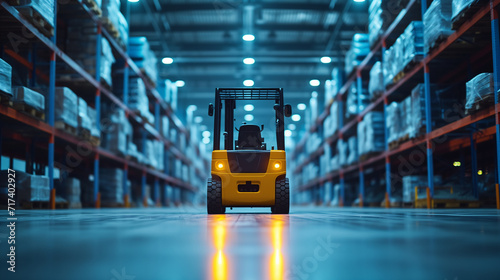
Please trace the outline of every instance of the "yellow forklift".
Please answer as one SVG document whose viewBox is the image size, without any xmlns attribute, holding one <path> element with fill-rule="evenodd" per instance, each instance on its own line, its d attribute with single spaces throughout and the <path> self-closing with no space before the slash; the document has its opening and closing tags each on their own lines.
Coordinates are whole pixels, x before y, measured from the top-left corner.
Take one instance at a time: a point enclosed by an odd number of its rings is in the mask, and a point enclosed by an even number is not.
<svg viewBox="0 0 500 280">
<path fill-rule="evenodd" d="M 227 207 L 271 207 L 272 214 L 289 214 L 289 181 L 286 177 L 285 129 L 284 118 L 292 115 L 291 105 L 284 105 L 283 88 L 215 88 L 215 104 L 209 104 L 209 116 L 214 116 L 213 147 L 211 170 L 211 177 L 207 184 L 207 214 L 224 214 Z M 251 124 L 243 124 L 238 128 L 234 128 L 234 111 L 236 107 L 236 101 L 252 101 L 254 100 L 263 100 L 274 101 L 275 120 L 277 145 L 268 150 L 261 133 L 265 127 Z M 221 132 L 221 120 L 224 107 L 224 133 Z M 223 137 L 224 149 L 221 151 L 221 134 Z M 238 133 L 237 140 L 233 139 L 235 129 Z"/>
</svg>

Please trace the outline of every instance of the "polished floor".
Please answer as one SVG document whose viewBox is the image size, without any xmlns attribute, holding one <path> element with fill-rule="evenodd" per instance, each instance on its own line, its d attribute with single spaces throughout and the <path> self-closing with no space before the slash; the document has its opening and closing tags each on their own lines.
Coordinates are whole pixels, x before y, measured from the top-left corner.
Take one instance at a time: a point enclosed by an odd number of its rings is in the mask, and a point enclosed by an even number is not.
<svg viewBox="0 0 500 280">
<path fill-rule="evenodd" d="M 443 210 L 328 208 L 294 207 L 290 215 L 271 215 L 255 209 L 232 210 L 226 215 L 207 216 L 203 208 L 66 210 L 50 211 L 17 211 L 18 220 L 16 230 L 16 273 L 7 272 L 6 258 L 7 246 L 7 229 L 5 225 L 0 227 L 1 266 L 0 279 L 87 279 L 123 280 L 188 279 L 236 279 L 240 280 L 271 279 L 432 279 L 440 280 L 485 279 L 500 279 L 500 211 L 490 209 L 462 210 Z M 2 213 L 3 224 L 7 217 Z"/>
</svg>

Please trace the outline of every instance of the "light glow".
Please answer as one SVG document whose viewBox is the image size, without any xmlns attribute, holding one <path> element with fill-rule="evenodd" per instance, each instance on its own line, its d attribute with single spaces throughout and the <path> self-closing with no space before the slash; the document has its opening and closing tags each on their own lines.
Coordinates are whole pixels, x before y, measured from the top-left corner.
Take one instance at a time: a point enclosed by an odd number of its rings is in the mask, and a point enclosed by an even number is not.
<svg viewBox="0 0 500 280">
<path fill-rule="evenodd" d="M 222 170 L 224 168 L 224 164 L 221 162 L 217 162 L 216 164 L 216 168 L 220 170 Z"/>
<path fill-rule="evenodd" d="M 254 110 L 254 105 L 250 104 L 247 104 L 244 106 L 244 110 L 248 112 L 250 112 Z"/>
<path fill-rule="evenodd" d="M 461 166 L 461 162 L 459 161 L 455 161 L 453 164 L 454 167 L 460 167 Z"/>
<path fill-rule="evenodd" d="M 247 34 L 243 35 L 242 39 L 245 41 L 253 41 L 255 40 L 255 36 L 251 34 Z"/>
<path fill-rule="evenodd" d="M 197 124 L 202 123 L 203 122 L 203 118 L 201 116 L 197 116 L 194 118 L 194 122 Z"/>
<path fill-rule="evenodd" d="M 211 136 L 211 132 L 209 131 L 204 131 L 203 130 L 202 135 L 204 138 L 209 138 Z"/>
<path fill-rule="evenodd" d="M 252 114 L 248 114 L 244 116 L 245 121 L 250 122 L 254 120 L 254 116 Z"/>
<path fill-rule="evenodd" d="M 210 142 L 210 138 L 206 137 L 202 139 L 202 143 L 205 144 L 209 144 Z"/>
<path fill-rule="evenodd" d="M 185 86 L 185 82 L 183 80 L 179 80 L 175 82 L 175 85 L 178 87 L 184 87 Z"/>
<path fill-rule="evenodd" d="M 365 0 L 354 0 L 354 2 L 359 2 L 357 3 L 365 2 Z"/>
<path fill-rule="evenodd" d="M 169 57 L 166 57 L 162 59 L 162 63 L 165 64 L 167 64 L 168 65 L 173 63 L 173 58 Z"/>
<path fill-rule="evenodd" d="M 288 129 L 292 131 L 296 130 L 296 125 L 294 124 L 289 124 L 288 127 Z"/>
<path fill-rule="evenodd" d="M 291 137 L 292 135 L 292 131 L 290 130 L 285 130 L 285 136 L 287 137 Z"/>
<path fill-rule="evenodd" d="M 255 59 L 253 58 L 245 58 L 243 61 L 243 63 L 247 65 L 251 65 L 255 63 Z"/>
<path fill-rule="evenodd" d="M 302 103 L 299 103 L 297 106 L 297 108 L 298 110 L 303 111 L 307 108 L 306 104 Z"/>
<path fill-rule="evenodd" d="M 483 174 L 483 171 L 482 170 L 478 170 L 478 173 L 476 174 L 481 175 Z"/>
<path fill-rule="evenodd" d="M 244 80 L 243 83 L 244 86 L 250 87 L 254 85 L 254 81 L 250 79 L 246 79 L 248 80 Z"/>
<path fill-rule="evenodd" d="M 295 115 L 291 115 L 293 116 L 291 117 L 293 121 L 297 122 L 301 120 L 301 116 L 298 114 L 293 114 Z"/>
<path fill-rule="evenodd" d="M 331 61 L 332 61 L 330 57 L 326 56 L 322 57 L 321 57 L 320 61 L 325 64 L 331 63 Z"/>
<path fill-rule="evenodd" d="M 314 79 L 310 80 L 309 84 L 314 87 L 316 87 L 320 85 L 320 81 L 317 79 Z"/>
</svg>

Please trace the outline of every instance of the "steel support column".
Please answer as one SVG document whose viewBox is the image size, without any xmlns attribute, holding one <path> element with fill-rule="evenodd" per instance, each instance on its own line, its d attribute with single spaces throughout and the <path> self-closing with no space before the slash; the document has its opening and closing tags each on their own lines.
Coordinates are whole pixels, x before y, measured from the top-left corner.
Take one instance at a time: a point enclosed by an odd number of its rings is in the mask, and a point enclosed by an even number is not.
<svg viewBox="0 0 500 280">
<path fill-rule="evenodd" d="M 498 91 L 500 88 L 500 35 L 499 28 L 498 13 L 496 9 L 492 0 L 490 0 L 491 14 L 490 13 L 491 19 L 492 41 L 493 67 L 494 73 L 494 88 L 495 92 L 494 96 L 495 100 L 495 104 L 499 104 Z M 500 122 L 499 118 L 500 118 L 497 106 L 495 106 L 496 135 L 497 166 L 496 171 L 496 183 L 499 184 L 500 170 Z"/>
</svg>

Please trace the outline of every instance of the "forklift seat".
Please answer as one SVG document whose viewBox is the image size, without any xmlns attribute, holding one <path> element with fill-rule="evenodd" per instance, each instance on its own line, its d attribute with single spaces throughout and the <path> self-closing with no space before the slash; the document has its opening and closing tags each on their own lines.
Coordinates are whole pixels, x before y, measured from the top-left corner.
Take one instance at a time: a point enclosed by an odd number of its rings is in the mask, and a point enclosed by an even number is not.
<svg viewBox="0 0 500 280">
<path fill-rule="evenodd" d="M 261 136 L 261 131 L 258 125 L 242 125 L 239 130 L 238 140 L 236 142 L 236 149 L 243 150 L 243 149 L 250 150 L 266 150 L 266 144 L 262 142 L 265 140 Z"/>
</svg>

